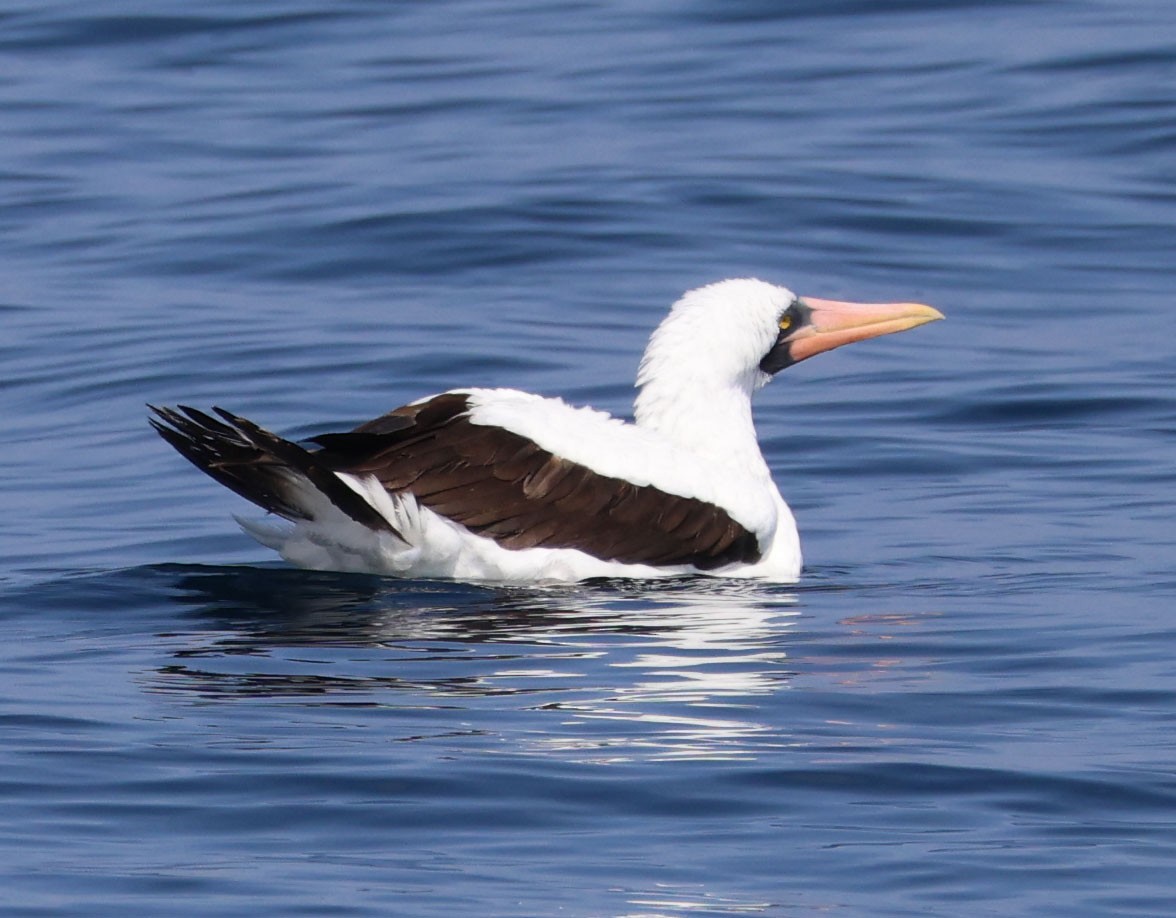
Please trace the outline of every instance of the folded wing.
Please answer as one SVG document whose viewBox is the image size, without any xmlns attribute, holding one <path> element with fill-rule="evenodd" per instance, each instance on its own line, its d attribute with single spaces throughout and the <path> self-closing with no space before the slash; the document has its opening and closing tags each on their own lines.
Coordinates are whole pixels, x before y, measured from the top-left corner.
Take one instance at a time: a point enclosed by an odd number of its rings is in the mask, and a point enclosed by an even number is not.
<svg viewBox="0 0 1176 918">
<path fill-rule="evenodd" d="M 468 394 L 448 393 L 398 409 L 346 433 L 313 438 L 323 449 L 313 454 L 317 462 L 337 472 L 374 477 L 390 492 L 411 492 L 421 505 L 509 549 L 575 548 L 597 557 L 628 563 L 661 566 L 690 565 L 706 571 L 732 563 L 753 563 L 761 557 L 757 537 L 715 504 L 596 473 L 587 466 L 561 458 L 524 436 L 502 427 L 472 422 Z"/>
</svg>

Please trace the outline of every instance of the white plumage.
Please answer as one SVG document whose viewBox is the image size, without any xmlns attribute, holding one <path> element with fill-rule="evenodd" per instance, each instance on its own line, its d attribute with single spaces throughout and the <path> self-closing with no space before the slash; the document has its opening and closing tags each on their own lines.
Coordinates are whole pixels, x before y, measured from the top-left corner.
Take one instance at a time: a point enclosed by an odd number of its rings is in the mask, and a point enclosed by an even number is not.
<svg viewBox="0 0 1176 918">
<path fill-rule="evenodd" d="M 729 280 L 690 292 L 678 301 L 652 336 L 640 365 L 634 422 L 624 422 L 602 412 L 510 389 L 462 389 L 421 400 L 348 433 L 321 438 L 323 450 L 306 451 L 224 411 L 219 421 L 199 412 L 160 410 L 156 428 L 185 456 L 218 480 L 287 520 L 240 521 L 247 532 L 297 566 L 409 577 L 511 582 L 572 581 L 595 577 L 662 577 L 696 573 L 787 582 L 798 579 L 802 562 L 797 527 L 758 447 L 750 398 L 777 370 L 822 350 L 940 318 L 938 312 L 917 304 L 866 306 L 800 299 L 792 291 L 756 280 Z M 330 475 L 347 487 L 329 486 Z"/>
</svg>

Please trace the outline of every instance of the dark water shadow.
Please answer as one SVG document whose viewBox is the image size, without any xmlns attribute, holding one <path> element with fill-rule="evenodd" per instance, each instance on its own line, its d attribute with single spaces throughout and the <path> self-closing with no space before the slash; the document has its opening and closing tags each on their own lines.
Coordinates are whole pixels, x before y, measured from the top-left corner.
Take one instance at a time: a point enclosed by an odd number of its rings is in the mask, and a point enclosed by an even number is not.
<svg viewBox="0 0 1176 918">
<path fill-rule="evenodd" d="M 193 695 L 205 699 L 346 697 L 378 704 L 392 690 L 438 701 L 479 696 L 581 693 L 586 686 L 633 699 L 642 694 L 693 700 L 768 692 L 788 677 L 783 663 L 788 630 L 797 613 L 795 593 L 762 585 L 703 579 L 656 582 L 607 581 L 558 588 L 492 587 L 304 571 L 282 567 L 162 565 L 60 580 L 41 587 L 38 601 L 66 604 L 84 594 L 87 606 L 108 606 L 130 628 L 153 630 L 167 661 L 139 679 L 147 691 Z"/>
<path fill-rule="evenodd" d="M 796 604 L 796 593 L 756 584 L 699 578 L 658 581 L 598 581 L 561 587 L 483 586 L 443 581 L 400 581 L 371 576 L 317 572 L 273 567 L 225 567 L 217 568 L 175 568 L 171 600 L 192 615 L 250 635 L 250 641 L 322 644 L 362 644 L 395 640 L 448 640 L 468 642 L 546 642 L 552 632 L 653 634 L 696 627 L 708 611 L 753 613 Z"/>
</svg>

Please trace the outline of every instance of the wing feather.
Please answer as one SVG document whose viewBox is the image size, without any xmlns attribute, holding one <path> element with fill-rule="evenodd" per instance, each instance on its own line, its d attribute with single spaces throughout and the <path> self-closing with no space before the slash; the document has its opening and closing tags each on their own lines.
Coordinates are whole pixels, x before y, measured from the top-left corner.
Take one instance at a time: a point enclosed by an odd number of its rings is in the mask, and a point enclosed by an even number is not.
<svg viewBox="0 0 1176 918">
<path fill-rule="evenodd" d="M 734 562 L 755 563 L 762 553 L 755 535 L 715 504 L 597 473 L 583 465 L 551 453 L 527 437 L 503 427 L 472 421 L 469 394 L 454 392 L 405 406 L 346 433 L 329 434 L 314 439 L 323 448 L 312 454 L 317 464 L 337 472 L 374 476 L 391 492 L 410 491 L 421 505 L 511 549 L 539 547 L 580 549 L 595 556 L 624 563 L 663 565 L 691 565 L 706 570 Z"/>
</svg>

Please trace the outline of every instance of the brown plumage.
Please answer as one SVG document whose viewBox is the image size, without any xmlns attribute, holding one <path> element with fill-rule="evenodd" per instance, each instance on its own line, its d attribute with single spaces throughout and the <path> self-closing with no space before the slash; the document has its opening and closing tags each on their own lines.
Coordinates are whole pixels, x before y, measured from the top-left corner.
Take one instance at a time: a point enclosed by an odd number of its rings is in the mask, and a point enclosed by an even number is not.
<svg viewBox="0 0 1176 918">
<path fill-rule="evenodd" d="M 299 475 L 308 480 L 336 506 L 354 520 L 375 530 L 396 533 L 391 523 L 315 458 L 316 454 L 277 436 L 245 419 L 218 408 L 213 409 L 220 419 L 194 408 L 179 406 L 178 410 L 148 406 L 158 416 L 149 420 L 155 430 L 183 456 L 215 480 L 266 510 L 291 520 L 310 519 L 307 511 L 288 496 L 291 475 Z"/>
<path fill-rule="evenodd" d="M 713 504 L 598 474 L 583 465 L 555 456 L 526 437 L 499 427 L 472 423 L 465 394 L 447 393 L 417 404 L 402 407 L 345 433 L 326 434 L 312 439 L 322 448 L 309 451 L 219 409 L 220 420 L 192 409 L 156 409 L 155 428 L 183 455 L 218 481 L 267 510 L 294 520 L 307 514 L 290 499 L 285 484 L 291 471 L 308 479 L 347 515 L 374 529 L 395 532 L 393 525 L 332 473 L 374 476 L 390 493 L 410 492 L 421 505 L 508 549 L 573 548 L 606 560 L 656 566 L 690 565 L 707 571 L 732 563 L 756 563 L 762 552 L 754 535 Z"/>
</svg>

